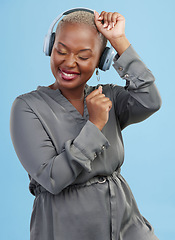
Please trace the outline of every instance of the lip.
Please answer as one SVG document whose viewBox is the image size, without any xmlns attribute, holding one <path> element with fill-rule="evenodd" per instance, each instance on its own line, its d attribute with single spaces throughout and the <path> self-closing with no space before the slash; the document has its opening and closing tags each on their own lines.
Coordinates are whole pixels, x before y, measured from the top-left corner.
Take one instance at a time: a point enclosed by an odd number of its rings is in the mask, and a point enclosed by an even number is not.
<svg viewBox="0 0 175 240">
<path fill-rule="evenodd" d="M 59 69 L 60 74 L 63 80 L 69 80 L 67 81 L 73 80 L 79 76 L 80 74 L 80 73 L 72 71 L 71 71 L 64 69 Z"/>
</svg>

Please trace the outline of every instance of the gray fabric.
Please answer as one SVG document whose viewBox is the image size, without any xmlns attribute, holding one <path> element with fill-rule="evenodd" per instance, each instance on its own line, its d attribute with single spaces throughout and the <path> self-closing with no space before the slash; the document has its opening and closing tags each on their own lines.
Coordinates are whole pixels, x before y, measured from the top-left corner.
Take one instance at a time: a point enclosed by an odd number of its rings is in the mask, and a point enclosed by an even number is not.
<svg viewBox="0 0 175 240">
<path fill-rule="evenodd" d="M 126 80 L 126 87 L 109 84 L 103 85 L 103 93 L 113 101 L 113 106 L 109 114 L 109 121 L 101 131 L 88 120 L 89 116 L 85 101 L 83 117 L 62 94 L 59 90 L 53 90 L 45 86 L 38 86 L 37 90 L 18 96 L 13 103 L 11 111 L 10 128 L 12 141 L 18 157 L 30 178 L 30 192 L 36 196 L 31 219 L 30 240 L 109 240 L 156 240 L 152 227 L 140 213 L 130 188 L 120 173 L 120 168 L 124 160 L 124 151 L 121 131 L 130 124 L 142 121 L 159 109 L 161 104 L 161 100 L 154 83 L 154 77 L 137 55 L 137 54 L 131 45 L 120 57 L 116 56 L 113 66 L 122 78 Z M 98 87 L 85 86 L 85 96 Z"/>
</svg>

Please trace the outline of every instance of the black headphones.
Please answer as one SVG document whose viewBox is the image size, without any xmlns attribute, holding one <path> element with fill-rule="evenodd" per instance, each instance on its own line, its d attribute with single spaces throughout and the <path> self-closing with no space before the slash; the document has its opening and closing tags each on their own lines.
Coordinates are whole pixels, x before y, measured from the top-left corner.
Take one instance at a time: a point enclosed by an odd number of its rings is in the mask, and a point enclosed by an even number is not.
<svg viewBox="0 0 175 240">
<path fill-rule="evenodd" d="M 45 37 L 44 41 L 44 45 L 43 50 L 46 56 L 51 56 L 51 54 L 53 46 L 55 39 L 55 32 L 53 32 L 53 29 L 55 25 L 60 19 L 62 16 L 67 15 L 70 13 L 77 11 L 86 11 L 91 13 L 94 14 L 94 12 L 92 9 L 86 8 L 72 8 L 74 9 L 70 9 L 62 13 L 56 17 L 50 26 L 47 34 Z M 101 56 L 99 64 L 99 69 L 105 71 L 109 69 L 112 63 L 113 59 L 115 55 L 115 53 L 113 48 L 112 45 L 109 49 L 109 47 L 106 47 Z"/>
</svg>

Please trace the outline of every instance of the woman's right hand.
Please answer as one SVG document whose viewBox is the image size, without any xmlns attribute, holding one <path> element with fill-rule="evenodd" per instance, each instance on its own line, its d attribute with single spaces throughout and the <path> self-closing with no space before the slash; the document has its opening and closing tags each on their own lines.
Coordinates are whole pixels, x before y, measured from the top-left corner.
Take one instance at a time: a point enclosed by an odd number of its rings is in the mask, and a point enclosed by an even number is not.
<svg viewBox="0 0 175 240">
<path fill-rule="evenodd" d="M 103 94 L 102 93 L 102 88 L 100 85 L 100 87 L 89 94 L 86 98 L 86 102 L 89 114 L 89 121 L 90 121 L 99 128 L 100 132 L 101 131 L 107 122 L 109 117 L 109 112 L 112 107 L 112 103 L 110 99 Z"/>
</svg>

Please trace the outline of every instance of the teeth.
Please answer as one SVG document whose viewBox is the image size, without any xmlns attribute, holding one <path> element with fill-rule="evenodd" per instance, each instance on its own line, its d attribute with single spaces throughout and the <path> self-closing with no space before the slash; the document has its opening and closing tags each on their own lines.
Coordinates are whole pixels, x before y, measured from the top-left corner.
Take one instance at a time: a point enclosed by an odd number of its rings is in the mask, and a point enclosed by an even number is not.
<svg viewBox="0 0 175 240">
<path fill-rule="evenodd" d="M 68 74 L 63 72 L 64 75 L 66 76 L 70 76 L 70 77 L 75 75 L 73 74 Z"/>
<path fill-rule="evenodd" d="M 63 72 L 62 73 L 66 76 L 70 77 L 74 76 L 74 74 L 70 74 Z"/>
</svg>

